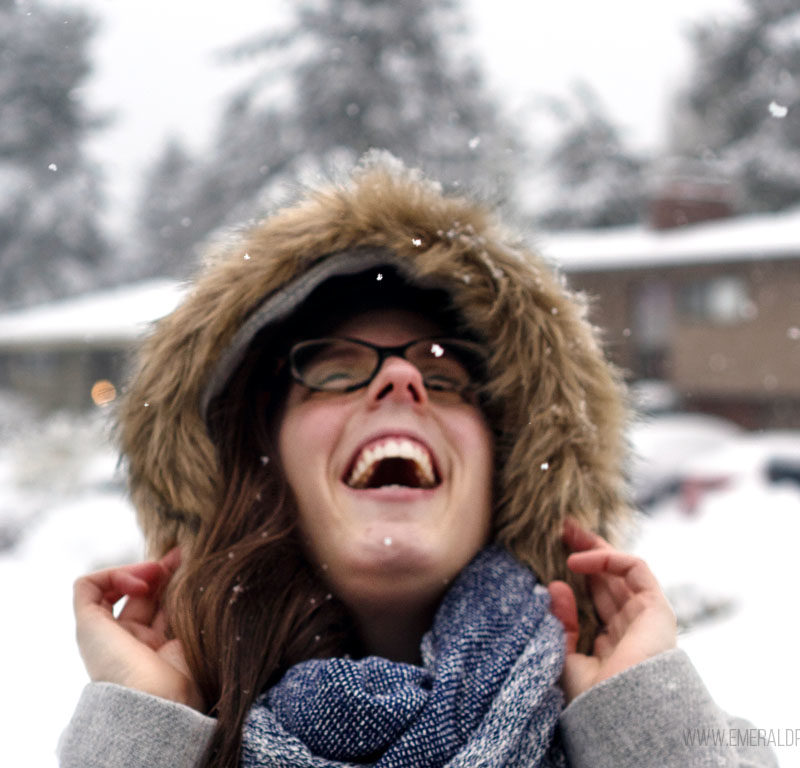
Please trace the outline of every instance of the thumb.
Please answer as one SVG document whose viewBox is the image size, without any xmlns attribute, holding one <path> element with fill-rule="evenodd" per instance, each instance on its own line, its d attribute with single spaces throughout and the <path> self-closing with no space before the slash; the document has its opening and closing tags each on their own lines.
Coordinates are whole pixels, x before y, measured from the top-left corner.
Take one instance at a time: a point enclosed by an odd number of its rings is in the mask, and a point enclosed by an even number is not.
<svg viewBox="0 0 800 768">
<path fill-rule="evenodd" d="M 173 639 L 164 643 L 158 650 L 158 655 L 186 677 L 191 679 L 191 674 L 179 639 Z"/>
<path fill-rule="evenodd" d="M 183 681 L 181 693 L 175 699 L 199 711 L 204 711 L 204 702 L 200 690 L 195 681 L 188 666 L 182 646 L 178 639 L 172 639 L 163 644 L 158 650 L 158 654 L 161 659 L 171 665 L 179 674 Z"/>
<path fill-rule="evenodd" d="M 572 589 L 566 582 L 557 580 L 547 585 L 551 600 L 550 612 L 563 624 L 566 635 L 566 651 L 568 655 L 576 653 L 579 634 L 577 603 Z"/>
</svg>

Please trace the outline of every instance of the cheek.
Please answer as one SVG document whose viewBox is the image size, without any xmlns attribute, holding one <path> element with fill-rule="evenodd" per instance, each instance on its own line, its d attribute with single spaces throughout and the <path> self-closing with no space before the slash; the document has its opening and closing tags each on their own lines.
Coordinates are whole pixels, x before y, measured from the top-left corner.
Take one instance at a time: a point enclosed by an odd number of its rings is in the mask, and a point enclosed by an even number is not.
<svg viewBox="0 0 800 768">
<path fill-rule="evenodd" d="M 341 433 L 344 419 L 343 409 L 333 406 L 329 403 L 308 399 L 297 402 L 290 398 L 282 418 L 278 434 L 278 452 L 287 480 L 298 500 L 309 487 L 321 482 L 325 478 L 319 474 L 327 472 L 330 468 L 335 446 Z"/>
<path fill-rule="evenodd" d="M 462 446 L 466 462 L 475 477 L 484 480 L 488 477 L 490 482 L 493 470 L 494 449 L 493 436 L 483 416 L 478 412 L 469 412 L 456 422 L 454 432 L 454 439 Z"/>
<path fill-rule="evenodd" d="M 297 496 L 300 490 L 301 470 L 304 463 L 308 463 L 312 457 L 309 455 L 317 444 L 312 438 L 310 420 L 304 416 L 302 409 L 293 409 L 286 413 L 280 427 L 278 439 L 278 447 L 280 460 L 290 486 Z"/>
<path fill-rule="evenodd" d="M 460 470 L 457 483 L 460 488 L 459 499 L 476 524 L 480 523 L 488 531 L 491 527 L 494 491 L 494 441 L 493 436 L 482 414 L 478 411 L 470 411 L 449 422 L 449 440 L 458 447 Z"/>
</svg>

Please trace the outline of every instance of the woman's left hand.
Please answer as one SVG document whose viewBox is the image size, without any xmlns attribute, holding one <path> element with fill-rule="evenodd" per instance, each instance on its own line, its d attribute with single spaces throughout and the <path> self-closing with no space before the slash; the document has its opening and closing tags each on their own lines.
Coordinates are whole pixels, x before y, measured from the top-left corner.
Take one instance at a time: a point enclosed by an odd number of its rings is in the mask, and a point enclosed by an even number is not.
<svg viewBox="0 0 800 768">
<path fill-rule="evenodd" d="M 551 612 L 565 625 L 567 654 L 561 682 L 568 702 L 598 683 L 676 645 L 677 635 L 675 615 L 648 566 L 639 558 L 616 550 L 602 538 L 581 528 L 571 519 L 564 526 L 563 540 L 572 553 L 566 561 L 570 571 L 586 575 L 595 610 L 602 623 L 600 634 L 595 638 L 592 655 L 576 653 L 579 629 L 576 601 L 572 590 L 564 581 L 553 581 L 548 587 L 551 597 Z"/>
</svg>

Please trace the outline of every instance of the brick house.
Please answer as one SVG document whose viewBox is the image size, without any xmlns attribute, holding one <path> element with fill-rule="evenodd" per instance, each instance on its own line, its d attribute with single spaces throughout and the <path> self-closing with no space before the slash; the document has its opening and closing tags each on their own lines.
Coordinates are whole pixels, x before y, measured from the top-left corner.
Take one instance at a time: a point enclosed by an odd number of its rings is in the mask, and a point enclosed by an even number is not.
<svg viewBox="0 0 800 768">
<path fill-rule="evenodd" d="M 151 322 L 171 311 L 177 304 L 184 290 L 177 283 L 167 280 L 156 280 L 119 288 L 99 291 L 60 301 L 10 312 L 0 316 L 0 388 L 23 394 L 42 409 L 83 409 L 109 401 L 124 379 L 129 350 Z"/>
<path fill-rule="evenodd" d="M 540 238 L 540 248 L 566 275 L 570 286 L 592 297 L 590 316 L 604 331 L 609 352 L 633 382 L 656 380 L 671 386 L 685 409 L 719 414 L 748 427 L 800 427 L 800 209 L 785 213 L 724 219 L 665 229 L 635 227 L 612 230 L 555 234 Z"/>
</svg>

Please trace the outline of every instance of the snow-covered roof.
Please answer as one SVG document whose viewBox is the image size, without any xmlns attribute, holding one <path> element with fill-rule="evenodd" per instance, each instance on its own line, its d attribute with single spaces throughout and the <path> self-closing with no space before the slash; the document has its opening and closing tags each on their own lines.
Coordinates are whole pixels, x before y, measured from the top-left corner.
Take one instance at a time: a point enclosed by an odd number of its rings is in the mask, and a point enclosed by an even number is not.
<svg viewBox="0 0 800 768">
<path fill-rule="evenodd" d="M 566 272 L 633 268 L 783 258 L 800 259 L 800 207 L 786 212 L 720 220 L 667 230 L 652 230 L 640 226 L 599 230 L 540 234 L 537 245 L 544 256 Z"/>
<path fill-rule="evenodd" d="M 99 346 L 124 344 L 140 337 L 150 323 L 167 314 L 176 307 L 186 290 L 186 286 L 175 281 L 160 279 L 92 293 L 60 301 L 32 307 L 0 315 L 0 349 L 59 347 L 74 345 L 87 346 Z"/>
</svg>

